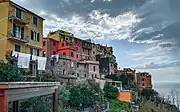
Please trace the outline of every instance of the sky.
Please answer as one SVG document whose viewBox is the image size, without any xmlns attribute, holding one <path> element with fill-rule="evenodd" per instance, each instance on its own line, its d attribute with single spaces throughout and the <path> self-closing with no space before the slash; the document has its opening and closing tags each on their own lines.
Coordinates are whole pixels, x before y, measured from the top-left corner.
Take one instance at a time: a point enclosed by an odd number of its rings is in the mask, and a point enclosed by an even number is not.
<svg viewBox="0 0 180 112">
<path fill-rule="evenodd" d="M 46 36 L 50 31 L 54 31 L 60 29 L 68 31 L 72 33 L 77 37 L 83 39 L 92 39 L 93 42 L 99 43 L 105 45 L 114 46 L 114 54 L 116 55 L 118 64 L 120 68 L 127 67 L 135 68 L 139 71 L 147 71 L 151 73 L 153 78 L 153 82 L 180 82 L 180 15 L 180 0 L 11 0 L 32 11 L 46 19 L 44 22 L 44 36 Z"/>
</svg>

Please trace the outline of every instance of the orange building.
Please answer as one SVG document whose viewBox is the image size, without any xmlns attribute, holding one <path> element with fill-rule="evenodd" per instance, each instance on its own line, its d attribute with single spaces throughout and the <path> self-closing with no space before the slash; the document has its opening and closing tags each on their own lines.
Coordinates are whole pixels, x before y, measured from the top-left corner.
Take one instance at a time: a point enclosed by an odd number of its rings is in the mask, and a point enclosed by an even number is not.
<svg viewBox="0 0 180 112">
<path fill-rule="evenodd" d="M 137 85 L 141 88 L 152 88 L 152 82 L 151 75 L 147 72 L 138 72 L 140 73 L 136 73 L 137 81 Z"/>
</svg>

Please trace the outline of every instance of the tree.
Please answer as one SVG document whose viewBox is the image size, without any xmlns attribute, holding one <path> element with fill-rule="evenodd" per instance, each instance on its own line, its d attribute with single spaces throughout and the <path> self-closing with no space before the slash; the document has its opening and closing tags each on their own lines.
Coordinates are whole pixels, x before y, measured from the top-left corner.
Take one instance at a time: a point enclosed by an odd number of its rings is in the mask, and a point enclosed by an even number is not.
<svg viewBox="0 0 180 112">
<path fill-rule="evenodd" d="M 21 69 L 20 69 L 15 65 L 9 63 L 5 63 L 2 61 L 0 61 L 0 82 L 12 82 L 21 81 L 25 81 L 24 75 L 25 77 L 25 72 Z"/>
<path fill-rule="evenodd" d="M 158 91 L 157 93 L 154 89 L 150 89 L 147 88 L 143 89 L 141 91 L 141 96 L 145 97 L 147 100 L 153 99 L 158 97 L 159 93 L 158 95 Z"/>
<path fill-rule="evenodd" d="M 119 93 L 117 88 L 107 84 L 105 84 L 103 91 L 104 89 L 104 96 L 109 99 L 116 99 Z"/>
<path fill-rule="evenodd" d="M 87 81 L 79 83 L 77 83 L 73 85 L 68 85 L 62 89 L 61 89 L 59 97 L 61 105 L 62 103 L 63 105 L 61 106 L 66 106 L 66 107 L 70 106 L 72 108 L 79 109 L 92 107 L 97 104 L 97 103 L 101 101 L 100 100 L 101 96 L 100 97 L 101 90 L 99 90 L 100 88 L 96 82 L 92 80 L 87 80 Z"/>
<path fill-rule="evenodd" d="M 55 76 L 52 74 L 47 72 L 43 72 L 40 74 L 38 74 L 37 78 L 36 76 L 36 81 L 45 82 L 54 82 L 55 80 Z"/>
</svg>

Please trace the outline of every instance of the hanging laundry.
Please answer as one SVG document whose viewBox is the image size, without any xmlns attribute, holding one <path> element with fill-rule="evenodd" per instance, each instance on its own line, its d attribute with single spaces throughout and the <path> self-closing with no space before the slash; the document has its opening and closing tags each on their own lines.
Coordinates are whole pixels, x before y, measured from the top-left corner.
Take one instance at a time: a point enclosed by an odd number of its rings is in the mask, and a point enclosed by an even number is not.
<svg viewBox="0 0 180 112">
<path fill-rule="evenodd" d="M 33 61 L 37 61 L 38 60 L 38 56 L 32 55 L 32 59 Z"/>
<path fill-rule="evenodd" d="M 45 70 L 46 64 L 46 62 L 47 58 L 45 57 L 38 57 L 38 70 Z"/>
<path fill-rule="evenodd" d="M 18 61 L 18 67 L 21 68 L 29 68 L 30 56 L 30 54 L 20 53 L 19 52 Z"/>
<path fill-rule="evenodd" d="M 12 54 L 13 57 L 18 57 L 19 52 L 15 51 L 13 51 Z"/>
<path fill-rule="evenodd" d="M 55 55 L 56 59 L 56 62 L 60 61 L 59 60 L 59 54 L 57 54 Z"/>
</svg>

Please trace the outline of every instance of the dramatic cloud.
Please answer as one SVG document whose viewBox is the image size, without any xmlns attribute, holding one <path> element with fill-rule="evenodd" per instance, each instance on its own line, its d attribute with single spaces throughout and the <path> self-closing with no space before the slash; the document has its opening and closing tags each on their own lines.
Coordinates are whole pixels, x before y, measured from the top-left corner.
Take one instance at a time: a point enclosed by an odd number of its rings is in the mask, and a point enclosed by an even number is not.
<svg viewBox="0 0 180 112">
<path fill-rule="evenodd" d="M 13 0 L 37 13 L 46 18 L 44 26 L 44 36 L 50 31 L 54 31 L 58 29 L 61 29 L 69 31 L 73 33 L 78 37 L 84 39 L 90 38 L 96 40 L 106 40 L 110 41 L 115 40 L 125 40 L 129 42 L 128 45 L 120 46 L 125 48 L 129 48 L 129 45 L 133 44 L 133 48 L 126 50 L 126 55 L 121 54 L 121 56 L 117 55 L 117 57 L 124 58 L 130 58 L 134 63 L 127 61 L 125 65 L 133 66 L 134 65 L 139 66 L 146 69 L 153 68 L 160 68 L 175 67 L 180 65 L 173 63 L 179 61 L 180 53 L 180 35 L 179 31 L 180 27 L 180 0 L 53 0 L 53 2 L 50 0 L 37 0 L 33 1 L 33 6 L 31 0 Z M 119 54 L 118 52 L 125 52 L 123 48 L 120 50 L 117 46 L 117 50 L 116 48 L 114 53 Z M 129 60 L 127 59 L 121 59 L 124 60 Z M 115 45 L 119 46 L 118 44 Z"/>
</svg>

